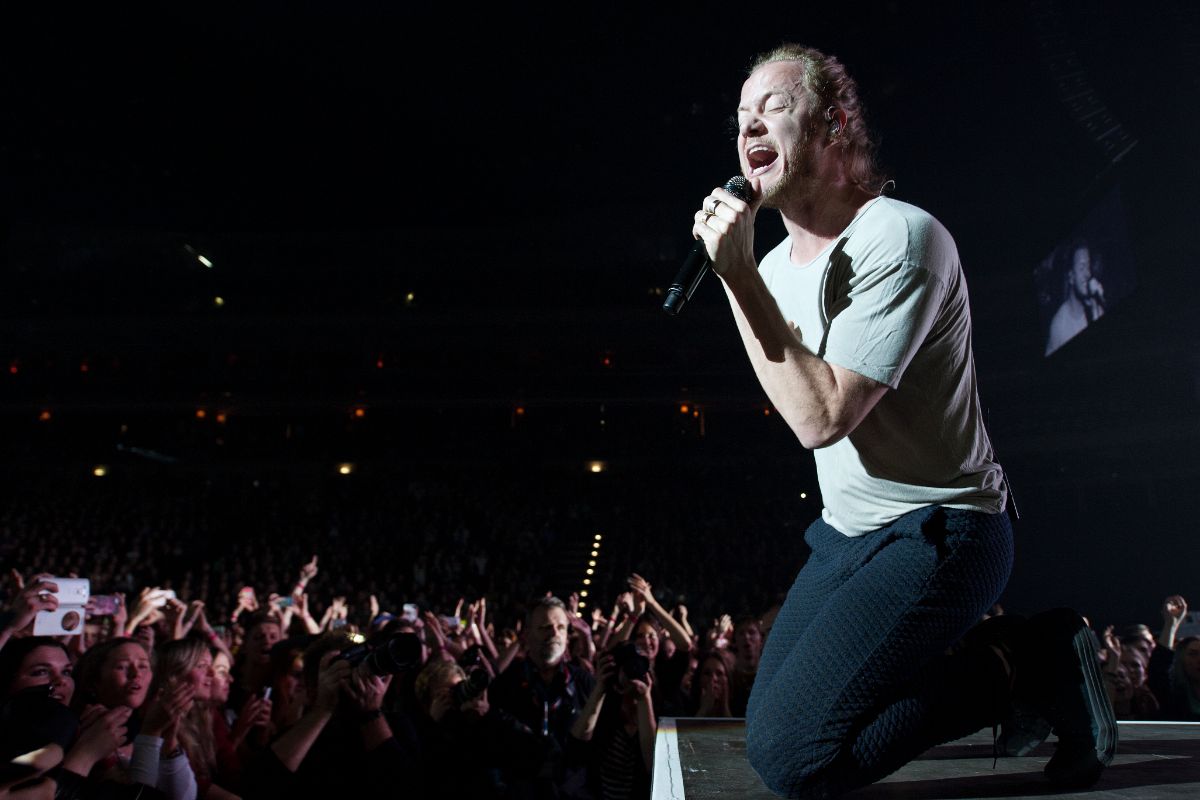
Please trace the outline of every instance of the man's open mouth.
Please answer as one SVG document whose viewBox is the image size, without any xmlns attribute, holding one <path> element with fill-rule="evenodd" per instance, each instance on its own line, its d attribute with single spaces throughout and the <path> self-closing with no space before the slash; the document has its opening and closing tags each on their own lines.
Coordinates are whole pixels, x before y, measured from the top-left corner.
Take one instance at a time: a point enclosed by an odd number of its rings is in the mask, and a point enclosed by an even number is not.
<svg viewBox="0 0 1200 800">
<path fill-rule="evenodd" d="M 750 171 L 748 177 L 759 175 L 769 170 L 778 158 L 777 152 L 769 146 L 762 144 L 756 144 L 749 147 L 746 152 L 746 158 Z"/>
</svg>

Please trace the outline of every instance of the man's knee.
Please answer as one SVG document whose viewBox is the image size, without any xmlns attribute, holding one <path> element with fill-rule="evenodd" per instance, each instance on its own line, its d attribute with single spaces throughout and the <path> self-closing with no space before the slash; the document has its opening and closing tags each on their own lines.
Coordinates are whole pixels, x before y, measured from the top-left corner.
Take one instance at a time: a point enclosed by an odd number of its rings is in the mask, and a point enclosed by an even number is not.
<svg viewBox="0 0 1200 800">
<path fill-rule="evenodd" d="M 765 731 L 757 726 L 747 728 L 747 757 L 752 767 L 771 791 L 788 798 L 824 798 L 836 796 L 831 787 L 832 765 L 839 749 L 837 741 L 823 741 L 798 725 L 785 731 Z"/>
</svg>

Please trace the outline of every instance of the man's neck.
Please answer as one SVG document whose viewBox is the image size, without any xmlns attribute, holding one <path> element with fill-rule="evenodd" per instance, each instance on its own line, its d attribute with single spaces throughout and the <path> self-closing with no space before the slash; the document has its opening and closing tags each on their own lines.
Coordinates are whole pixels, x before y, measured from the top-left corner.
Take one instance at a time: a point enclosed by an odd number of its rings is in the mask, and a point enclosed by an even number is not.
<svg viewBox="0 0 1200 800">
<path fill-rule="evenodd" d="M 840 235 L 866 204 L 875 198 L 857 186 L 845 183 L 836 183 L 816 188 L 791 203 L 781 205 L 780 210 L 785 227 L 791 238 L 791 260 L 793 264 L 803 265 L 809 263 Z"/>
</svg>

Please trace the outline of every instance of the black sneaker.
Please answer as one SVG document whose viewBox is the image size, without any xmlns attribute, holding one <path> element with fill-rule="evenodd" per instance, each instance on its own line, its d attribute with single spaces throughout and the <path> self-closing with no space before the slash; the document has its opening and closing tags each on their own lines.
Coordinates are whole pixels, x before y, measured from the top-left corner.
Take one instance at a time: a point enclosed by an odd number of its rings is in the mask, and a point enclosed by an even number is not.
<svg viewBox="0 0 1200 800">
<path fill-rule="evenodd" d="M 1072 610 L 1062 607 L 1030 617 L 1023 663 L 1035 665 L 1031 679 L 1017 694 L 1029 699 L 1034 710 L 1048 721 L 1058 739 L 1056 750 L 1045 769 L 1046 777 L 1057 787 L 1067 789 L 1083 789 L 1094 785 L 1114 756 L 1117 742 L 1117 727 L 1112 708 L 1106 694 L 1092 637 L 1082 618 Z"/>
<path fill-rule="evenodd" d="M 1026 644 L 1029 624 L 1027 619 L 1018 615 L 1002 615 L 987 619 L 974 627 L 964 637 L 963 646 L 978 648 L 990 648 L 1002 662 L 1008 678 L 1007 690 L 998 704 L 999 722 L 999 734 L 995 742 L 997 755 L 1017 757 L 1026 756 L 1046 740 L 1051 731 L 1050 725 L 1029 698 L 1022 695 L 1021 689 L 1030 682 L 1021 679 L 1037 667 L 1020 662 L 1029 650 Z"/>
</svg>

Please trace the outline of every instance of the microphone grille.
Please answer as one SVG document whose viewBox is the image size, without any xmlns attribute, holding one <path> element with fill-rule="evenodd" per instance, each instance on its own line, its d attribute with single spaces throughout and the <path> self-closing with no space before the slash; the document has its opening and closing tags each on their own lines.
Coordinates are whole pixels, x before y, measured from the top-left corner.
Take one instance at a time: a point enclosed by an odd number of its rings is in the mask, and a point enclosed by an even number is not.
<svg viewBox="0 0 1200 800">
<path fill-rule="evenodd" d="M 740 174 L 729 179 L 726 183 L 723 188 L 744 202 L 751 202 L 753 195 L 753 189 L 747 179 Z"/>
</svg>

